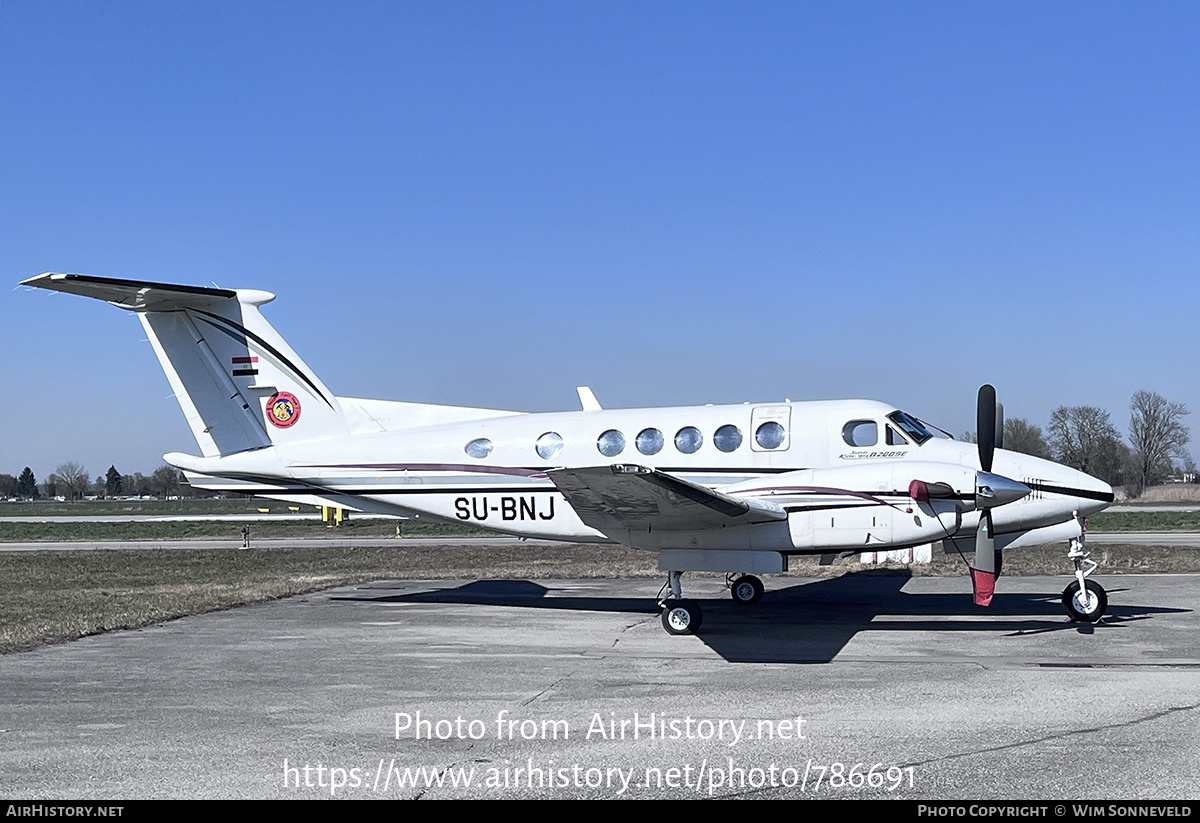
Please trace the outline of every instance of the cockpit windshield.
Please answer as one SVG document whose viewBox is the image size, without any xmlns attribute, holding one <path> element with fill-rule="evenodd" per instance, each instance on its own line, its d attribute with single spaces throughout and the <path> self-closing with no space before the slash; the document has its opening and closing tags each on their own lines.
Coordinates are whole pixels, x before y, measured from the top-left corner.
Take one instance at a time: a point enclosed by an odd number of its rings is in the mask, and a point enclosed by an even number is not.
<svg viewBox="0 0 1200 823">
<path fill-rule="evenodd" d="M 896 411 L 888 415 L 888 419 L 894 423 L 919 446 L 935 436 L 921 422 L 903 411 Z"/>
</svg>

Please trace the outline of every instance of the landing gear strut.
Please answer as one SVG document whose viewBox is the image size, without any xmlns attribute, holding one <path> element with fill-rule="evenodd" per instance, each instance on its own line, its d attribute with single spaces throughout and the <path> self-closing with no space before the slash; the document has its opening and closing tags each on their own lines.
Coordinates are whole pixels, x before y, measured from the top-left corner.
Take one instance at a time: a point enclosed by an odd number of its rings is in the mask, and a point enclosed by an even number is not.
<svg viewBox="0 0 1200 823">
<path fill-rule="evenodd" d="M 1084 547 L 1086 534 L 1084 522 L 1080 518 L 1080 523 L 1082 531 L 1080 537 L 1071 539 L 1068 559 L 1073 560 L 1076 579 L 1063 590 L 1062 603 L 1072 621 L 1093 623 L 1098 622 L 1107 610 L 1107 596 L 1103 587 L 1097 582 L 1086 578 L 1098 567 Z M 1086 571 L 1083 564 L 1087 565 Z"/>
<path fill-rule="evenodd" d="M 703 615 L 698 603 L 681 598 L 681 571 L 670 571 L 668 581 L 660 592 L 658 604 L 662 610 L 661 619 L 663 627 L 669 634 L 676 635 L 694 634 L 699 628 L 702 622 Z"/>
</svg>

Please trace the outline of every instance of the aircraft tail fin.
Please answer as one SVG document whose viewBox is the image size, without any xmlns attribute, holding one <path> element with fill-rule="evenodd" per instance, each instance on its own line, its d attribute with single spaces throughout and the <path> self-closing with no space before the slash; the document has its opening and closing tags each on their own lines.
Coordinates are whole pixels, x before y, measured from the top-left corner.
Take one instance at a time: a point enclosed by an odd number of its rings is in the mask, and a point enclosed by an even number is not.
<svg viewBox="0 0 1200 823">
<path fill-rule="evenodd" d="M 235 453 L 265 446 L 347 435 L 347 425 L 339 402 L 259 312 L 262 305 L 274 299 L 273 293 L 257 290 L 231 290 L 96 277 L 85 275 L 46 273 L 23 282 L 27 285 L 95 298 L 137 313 L 204 456 Z"/>
</svg>

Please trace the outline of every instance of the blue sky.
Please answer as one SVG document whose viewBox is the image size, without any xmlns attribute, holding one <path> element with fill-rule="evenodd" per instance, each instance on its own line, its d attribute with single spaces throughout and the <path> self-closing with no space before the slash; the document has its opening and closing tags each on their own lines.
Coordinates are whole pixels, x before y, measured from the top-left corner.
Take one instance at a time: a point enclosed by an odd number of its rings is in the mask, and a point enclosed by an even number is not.
<svg viewBox="0 0 1200 823">
<path fill-rule="evenodd" d="M 1200 252 L 1200 78 L 1195 55 L 1200 9 L 1185 3 L 369 3 L 11 2 L 0 3 L 0 266 L 11 284 L 46 270 L 273 290 L 267 317 L 337 394 L 534 410 L 575 408 L 574 385 L 589 384 L 609 407 L 864 396 L 889 401 L 958 433 L 973 426 L 975 389 L 993 381 L 1010 414 L 1044 426 L 1056 405 L 1101 405 L 1124 431 L 1132 392 L 1148 388 L 1189 406 L 1200 434 L 1196 317 Z M 0 291 L 7 403 L 0 405 L 0 473 L 30 465 L 40 479 L 65 460 L 150 474 L 166 451 L 196 448 L 134 316 L 80 297 Z"/>
</svg>

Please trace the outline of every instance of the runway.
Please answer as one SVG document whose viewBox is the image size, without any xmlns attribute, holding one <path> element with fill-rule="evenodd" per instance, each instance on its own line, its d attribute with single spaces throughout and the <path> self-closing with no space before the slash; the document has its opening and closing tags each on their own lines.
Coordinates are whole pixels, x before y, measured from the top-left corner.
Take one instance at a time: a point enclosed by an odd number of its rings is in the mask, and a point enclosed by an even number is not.
<svg viewBox="0 0 1200 823">
<path fill-rule="evenodd" d="M 972 606 L 967 580 L 864 573 L 828 580 L 776 579 L 758 607 L 737 607 L 715 579 L 688 580 L 687 594 L 703 602 L 705 623 L 697 637 L 666 636 L 651 602 L 659 583 L 651 580 L 381 582 L 323 592 L 0 657 L 0 690 L 4 695 L 0 768 L 5 796 L 38 798 L 243 797 L 299 798 L 742 797 L 1009 799 L 1187 799 L 1200 781 L 1200 579 L 1194 576 L 1102 576 L 1110 597 L 1110 616 L 1097 626 L 1067 623 L 1058 600 L 1066 578 L 1005 578 L 991 610 Z"/>
</svg>

